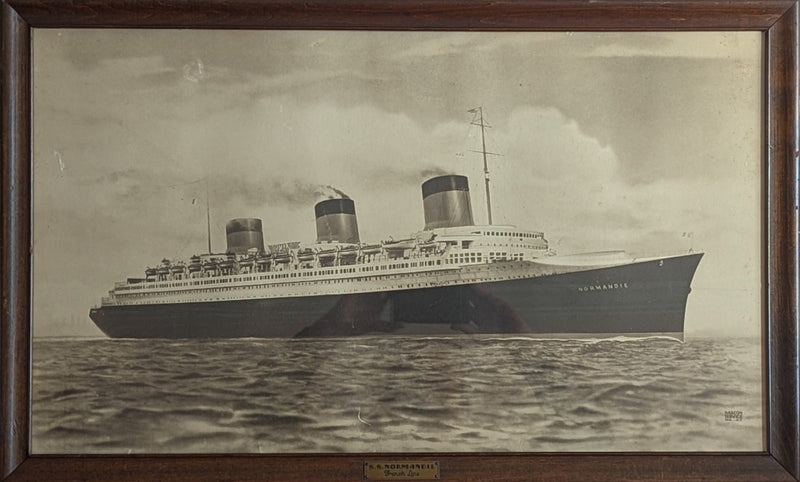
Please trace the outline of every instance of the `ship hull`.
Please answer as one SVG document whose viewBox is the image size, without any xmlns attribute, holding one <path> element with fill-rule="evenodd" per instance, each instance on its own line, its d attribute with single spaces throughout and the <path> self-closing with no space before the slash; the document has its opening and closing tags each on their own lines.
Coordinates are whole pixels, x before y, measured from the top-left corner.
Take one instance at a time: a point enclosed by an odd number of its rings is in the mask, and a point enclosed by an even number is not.
<svg viewBox="0 0 800 482">
<path fill-rule="evenodd" d="M 395 319 L 431 323 L 450 323 L 460 331 L 483 333 L 544 333 L 627 334 L 683 334 L 685 311 L 692 278 L 702 255 L 696 254 L 613 267 L 593 269 L 551 276 L 484 284 L 409 291 L 396 294 Z"/>
<path fill-rule="evenodd" d="M 345 295 L 329 295 L 288 298 L 146 305 L 108 306 L 92 309 L 89 316 L 106 335 L 116 338 L 224 338 L 257 337 L 268 338 L 354 336 L 373 333 L 424 334 L 451 333 L 513 333 L 609 335 L 614 334 L 668 334 L 679 337 L 683 335 L 685 310 L 691 282 L 702 253 L 664 259 L 529 278 L 442 287 Z"/>
</svg>

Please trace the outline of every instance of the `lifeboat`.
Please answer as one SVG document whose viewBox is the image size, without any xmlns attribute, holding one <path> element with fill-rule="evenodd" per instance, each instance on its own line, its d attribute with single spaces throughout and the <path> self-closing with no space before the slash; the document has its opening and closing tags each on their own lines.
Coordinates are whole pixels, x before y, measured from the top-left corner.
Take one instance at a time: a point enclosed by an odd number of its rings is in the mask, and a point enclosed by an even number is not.
<svg viewBox="0 0 800 482">
<path fill-rule="evenodd" d="M 359 248 L 357 246 L 353 246 L 351 247 L 347 247 L 340 250 L 339 253 L 340 257 L 355 257 L 358 253 Z"/>
<path fill-rule="evenodd" d="M 276 263 L 287 263 L 291 261 L 291 254 L 289 253 L 283 253 L 275 256 L 274 259 Z"/>
<path fill-rule="evenodd" d="M 317 254 L 320 265 L 325 267 L 333 265 L 335 261 L 337 254 L 336 249 L 326 249 L 318 252 Z"/>
<path fill-rule="evenodd" d="M 374 254 L 378 254 L 381 250 L 381 246 L 379 245 L 365 245 L 361 247 L 361 252 L 366 255 Z"/>
<path fill-rule="evenodd" d="M 230 259 L 228 259 L 218 263 L 218 266 L 222 269 L 231 269 L 235 266 L 235 261 Z"/>
<path fill-rule="evenodd" d="M 184 265 L 175 265 L 170 268 L 170 272 L 173 274 L 180 274 L 184 273 L 185 268 Z"/>
<path fill-rule="evenodd" d="M 320 260 L 325 259 L 327 260 L 336 258 L 336 250 L 334 249 L 328 249 L 318 252 L 318 256 Z"/>
<path fill-rule="evenodd" d="M 147 268 L 145 272 L 146 276 L 149 277 L 155 276 L 157 274 L 157 270 L 154 268 Z"/>
<path fill-rule="evenodd" d="M 438 242 L 424 242 L 426 243 L 421 243 L 417 244 L 418 249 L 425 251 L 427 251 L 434 250 L 437 246 Z"/>
<path fill-rule="evenodd" d="M 272 255 L 269 253 L 258 256 L 255 261 L 256 265 L 256 270 L 260 272 L 264 272 L 268 270 L 272 262 Z"/>
<path fill-rule="evenodd" d="M 297 256 L 300 261 L 312 261 L 314 258 L 314 253 L 311 249 L 307 248 L 298 252 Z"/>
<path fill-rule="evenodd" d="M 192 258 L 193 260 L 188 266 L 188 271 L 191 273 L 199 272 L 203 269 L 198 257 L 196 262 L 195 263 L 194 258 Z"/>
<path fill-rule="evenodd" d="M 383 243 L 383 248 L 387 250 L 400 250 L 411 249 L 415 247 L 415 241 L 412 239 L 407 239 L 405 240 L 391 241 Z"/>
</svg>

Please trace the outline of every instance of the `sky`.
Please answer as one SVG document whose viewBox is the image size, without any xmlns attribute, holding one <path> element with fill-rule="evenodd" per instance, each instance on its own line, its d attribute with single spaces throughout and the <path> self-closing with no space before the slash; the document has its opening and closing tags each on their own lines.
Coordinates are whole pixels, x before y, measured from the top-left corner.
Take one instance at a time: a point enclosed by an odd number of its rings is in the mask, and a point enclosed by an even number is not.
<svg viewBox="0 0 800 482">
<path fill-rule="evenodd" d="M 214 251 L 225 249 L 225 222 L 236 217 L 262 218 L 266 244 L 315 240 L 313 205 L 337 190 L 354 199 L 362 242 L 403 237 L 424 227 L 420 182 L 441 172 L 468 175 L 476 223 L 486 223 L 479 136 L 469 110 L 481 105 L 489 128 L 486 133 L 491 175 L 493 222 L 542 231 L 558 254 L 621 249 L 639 257 L 704 251 L 688 300 L 686 336 L 760 336 L 762 316 L 762 228 L 761 35 L 757 32 L 629 33 L 506 33 L 35 29 L 33 39 L 33 320 L 34 336 L 101 335 L 87 316 L 116 281 L 138 276 L 165 257 L 183 259 L 206 250 L 206 198 L 209 203 Z"/>
</svg>

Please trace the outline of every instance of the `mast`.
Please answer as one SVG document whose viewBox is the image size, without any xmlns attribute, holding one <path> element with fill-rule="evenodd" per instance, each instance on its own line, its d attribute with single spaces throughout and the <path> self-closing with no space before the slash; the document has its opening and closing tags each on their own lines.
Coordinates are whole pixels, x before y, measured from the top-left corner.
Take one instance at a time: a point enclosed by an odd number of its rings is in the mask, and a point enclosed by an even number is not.
<svg viewBox="0 0 800 482">
<path fill-rule="evenodd" d="M 490 194 L 490 181 L 487 158 L 487 154 L 485 142 L 485 126 L 482 113 L 482 106 L 470 110 L 469 113 L 478 113 L 479 117 L 479 121 L 477 124 L 474 120 L 471 124 L 480 126 L 481 130 L 481 134 L 482 148 L 481 152 L 483 157 L 485 186 L 487 208 L 488 220 L 488 224 L 492 225 L 491 199 Z"/>
<path fill-rule="evenodd" d="M 207 225 L 207 236 L 208 250 L 208 254 L 212 254 L 211 238 L 210 229 L 210 210 L 209 195 L 208 180 L 206 177 L 205 181 L 206 193 L 206 203 Z"/>
</svg>

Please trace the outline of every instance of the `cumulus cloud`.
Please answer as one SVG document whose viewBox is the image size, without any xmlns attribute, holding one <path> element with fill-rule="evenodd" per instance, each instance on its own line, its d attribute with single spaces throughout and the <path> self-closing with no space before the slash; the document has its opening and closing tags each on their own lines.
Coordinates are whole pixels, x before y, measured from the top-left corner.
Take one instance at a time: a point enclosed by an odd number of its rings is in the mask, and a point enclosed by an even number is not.
<svg viewBox="0 0 800 482">
<path fill-rule="evenodd" d="M 288 32 L 36 31 L 34 76 L 34 202 L 35 280 L 43 306 L 66 306 L 77 317 L 117 280 L 164 256 L 187 256 L 205 247 L 205 179 L 209 188 L 213 245 L 224 244 L 224 221 L 237 217 L 263 217 L 266 237 L 272 242 L 313 239 L 313 203 L 340 190 L 355 201 L 362 239 L 383 239 L 388 235 L 406 235 L 423 226 L 420 183 L 436 174 L 457 173 L 469 176 L 476 222 L 486 221 L 480 137 L 467 110 L 482 104 L 488 124 L 489 165 L 495 221 L 544 230 L 560 252 L 620 248 L 642 253 L 709 248 L 707 276 L 699 273 L 698 284 L 748 279 L 743 263 L 758 262 L 726 242 L 729 238 L 748 239 L 760 231 L 748 221 L 758 217 L 760 74 L 752 53 L 761 49 L 757 34 L 503 34 Z M 67 293 L 52 289 L 92 266 L 92 273 Z M 56 260 L 65 249 L 72 253 L 67 271 Z"/>
</svg>

